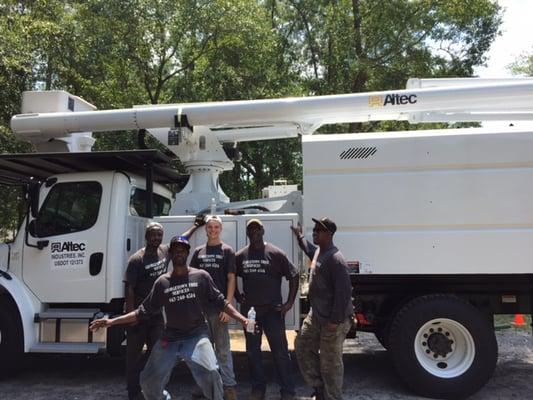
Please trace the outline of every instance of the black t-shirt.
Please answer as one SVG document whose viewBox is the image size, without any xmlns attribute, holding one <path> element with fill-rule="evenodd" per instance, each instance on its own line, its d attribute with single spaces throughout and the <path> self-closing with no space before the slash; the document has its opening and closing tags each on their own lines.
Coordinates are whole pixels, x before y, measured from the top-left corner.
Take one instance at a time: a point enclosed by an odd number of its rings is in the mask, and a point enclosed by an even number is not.
<svg viewBox="0 0 533 400">
<path fill-rule="evenodd" d="M 207 329 L 203 308 L 208 305 L 221 311 L 225 308 L 226 302 L 225 298 L 215 286 L 213 281 L 207 272 L 194 268 L 189 268 L 188 273 L 179 277 L 173 276 L 171 272 L 166 273 L 158 278 L 148 296 L 139 307 L 137 312 L 140 319 L 149 318 L 152 314 L 157 313 L 163 308 L 166 316 L 166 324 L 163 337 L 170 341 L 191 337 Z"/>
<path fill-rule="evenodd" d="M 250 306 L 277 305 L 282 304 L 281 289 L 281 278 L 284 277 L 289 280 L 296 276 L 298 272 L 296 268 L 288 259 L 283 251 L 270 243 L 265 243 L 264 247 L 259 250 L 252 250 L 249 245 L 240 250 L 236 255 L 236 261 L 237 275 L 243 278 L 243 289 L 246 300 L 246 304 Z"/>
<path fill-rule="evenodd" d="M 207 271 L 212 278 L 217 288 L 227 297 L 227 277 L 228 273 L 235 273 L 236 269 L 235 264 L 235 254 L 232 248 L 228 244 L 222 243 L 215 246 L 202 245 L 195 250 L 190 263 L 191 266 L 197 268 Z"/>
<path fill-rule="evenodd" d="M 157 250 L 157 254 L 145 254 L 145 248 L 139 250 L 130 257 L 126 271 L 125 281 L 129 286 L 133 288 L 134 294 L 134 308 L 138 307 L 150 292 L 154 283 L 163 273 L 167 272 L 168 264 L 167 258 L 168 258 L 169 245 L 160 245 Z"/>
<path fill-rule="evenodd" d="M 321 321 L 325 322 L 340 323 L 344 321 L 353 314 L 353 308 L 351 295 L 352 291 L 351 283 L 346 262 L 340 251 L 334 246 L 329 249 L 325 250 L 319 254 L 314 270 L 312 272 L 309 289 L 309 298 L 311 306 L 311 314 Z"/>
</svg>

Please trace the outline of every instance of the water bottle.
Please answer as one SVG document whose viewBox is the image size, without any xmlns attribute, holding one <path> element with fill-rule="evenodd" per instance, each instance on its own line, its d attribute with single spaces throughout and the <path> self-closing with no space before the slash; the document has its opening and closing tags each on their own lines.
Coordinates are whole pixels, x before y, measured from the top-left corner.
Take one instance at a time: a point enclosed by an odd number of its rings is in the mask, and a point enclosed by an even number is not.
<svg viewBox="0 0 533 400">
<path fill-rule="evenodd" d="M 254 308 L 255 307 L 251 307 L 248 312 L 247 316 L 248 322 L 247 324 L 246 331 L 253 334 L 255 331 L 255 326 L 256 312 Z"/>
</svg>

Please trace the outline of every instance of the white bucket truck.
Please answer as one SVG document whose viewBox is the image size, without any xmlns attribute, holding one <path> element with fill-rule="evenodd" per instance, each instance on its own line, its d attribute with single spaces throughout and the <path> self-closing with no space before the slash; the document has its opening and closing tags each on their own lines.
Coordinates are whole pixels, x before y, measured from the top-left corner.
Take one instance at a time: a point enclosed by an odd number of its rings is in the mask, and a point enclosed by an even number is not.
<svg viewBox="0 0 533 400">
<path fill-rule="evenodd" d="M 351 265 L 358 329 L 373 332 L 389 351 L 399 374 L 411 388 L 423 395 L 446 398 L 464 397 L 476 391 L 489 379 L 497 361 L 497 347 L 493 327 L 494 314 L 531 313 L 533 290 L 533 131 L 511 127 L 499 130 L 480 128 L 332 135 L 310 135 L 325 124 L 382 120 L 406 120 L 410 122 L 517 120 L 533 120 L 533 80 L 508 80 L 453 79 L 449 80 L 411 80 L 406 90 L 302 98 L 135 107 L 131 109 L 97 111 L 83 100 L 64 92 L 30 92 L 23 94 L 23 114 L 12 117 L 12 131 L 32 141 L 41 153 L 0 156 L 0 180 L 7 184 L 24 184 L 28 190 L 28 215 L 13 242 L 0 248 L 0 368 L 10 369 L 25 352 L 117 352 L 123 336 L 119 330 L 91 335 L 87 323 L 96 313 L 120 314 L 123 303 L 123 272 L 129 255 L 143 245 L 144 224 L 154 216 L 165 225 L 165 240 L 187 228 L 197 212 L 221 214 L 225 223 L 224 240 L 237 249 L 246 244 L 245 223 L 258 213 L 266 225 L 266 239 L 283 248 L 296 264 L 301 258 L 288 226 L 325 214 L 338 223 L 335 241 Z M 218 174 L 234 166 L 222 144 L 297 136 L 302 135 L 305 201 L 297 191 L 278 197 L 231 203 L 218 184 Z M 181 160 L 189 175 L 186 187 L 173 198 L 165 185 L 180 178 L 168 165 L 170 157 L 153 150 L 90 153 L 92 131 L 147 130 Z M 289 328 L 298 328 L 300 305 L 286 318 Z M 203 234 L 196 233 L 192 241 L 203 242 Z"/>
</svg>

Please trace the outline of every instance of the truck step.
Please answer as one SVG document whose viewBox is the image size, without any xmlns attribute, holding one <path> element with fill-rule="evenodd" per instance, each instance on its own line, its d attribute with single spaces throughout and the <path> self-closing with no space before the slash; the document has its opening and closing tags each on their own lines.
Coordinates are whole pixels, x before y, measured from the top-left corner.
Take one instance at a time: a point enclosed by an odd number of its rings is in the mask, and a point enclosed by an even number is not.
<svg viewBox="0 0 533 400">
<path fill-rule="evenodd" d="M 95 313 L 99 312 L 99 309 L 69 309 L 54 308 L 46 310 L 40 313 L 36 313 L 34 319 L 35 322 L 39 322 L 48 319 L 92 319 Z"/>
<path fill-rule="evenodd" d="M 29 349 L 29 353 L 71 353 L 90 354 L 94 354 L 98 353 L 99 349 L 105 347 L 105 343 L 100 343 L 38 343 Z"/>
</svg>

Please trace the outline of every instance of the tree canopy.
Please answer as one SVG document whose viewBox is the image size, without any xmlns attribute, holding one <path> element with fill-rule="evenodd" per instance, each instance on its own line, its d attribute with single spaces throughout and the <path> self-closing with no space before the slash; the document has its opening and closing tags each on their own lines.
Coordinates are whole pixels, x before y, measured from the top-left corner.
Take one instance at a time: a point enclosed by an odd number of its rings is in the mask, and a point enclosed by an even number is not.
<svg viewBox="0 0 533 400">
<path fill-rule="evenodd" d="M 24 1 L 0 0 L 0 150 L 5 153 L 31 151 L 31 146 L 15 137 L 9 130 L 9 119 L 19 111 L 21 91 L 35 89 L 63 89 L 82 97 L 102 109 L 128 107 L 137 104 L 180 103 L 218 100 L 253 99 L 352 92 L 401 88 L 409 77 L 471 76 L 474 67 L 483 64 L 490 45 L 499 32 L 502 11 L 494 0 L 393 0 L 389 1 L 369 0 L 122 0 L 38 0 Z M 277 178 L 286 178 L 292 183 L 301 183 L 301 156 L 299 139 L 241 144 L 244 157 L 234 170 L 221 175 L 221 182 L 227 194 L 234 200 L 257 196 L 262 188 Z M 133 134 L 126 132 L 112 135 L 98 134 L 95 149 L 130 149 L 138 146 Z M 322 132 L 354 130 L 394 129 L 398 123 L 374 124 L 324 127 Z M 17 209 L 10 204 L 17 199 L 9 199 L 1 215 L 3 228 L 14 218 Z"/>
<path fill-rule="evenodd" d="M 512 63 L 509 66 L 510 71 L 514 74 L 524 75 L 529 77 L 533 77 L 533 49 L 529 52 L 524 52 Z"/>
</svg>

